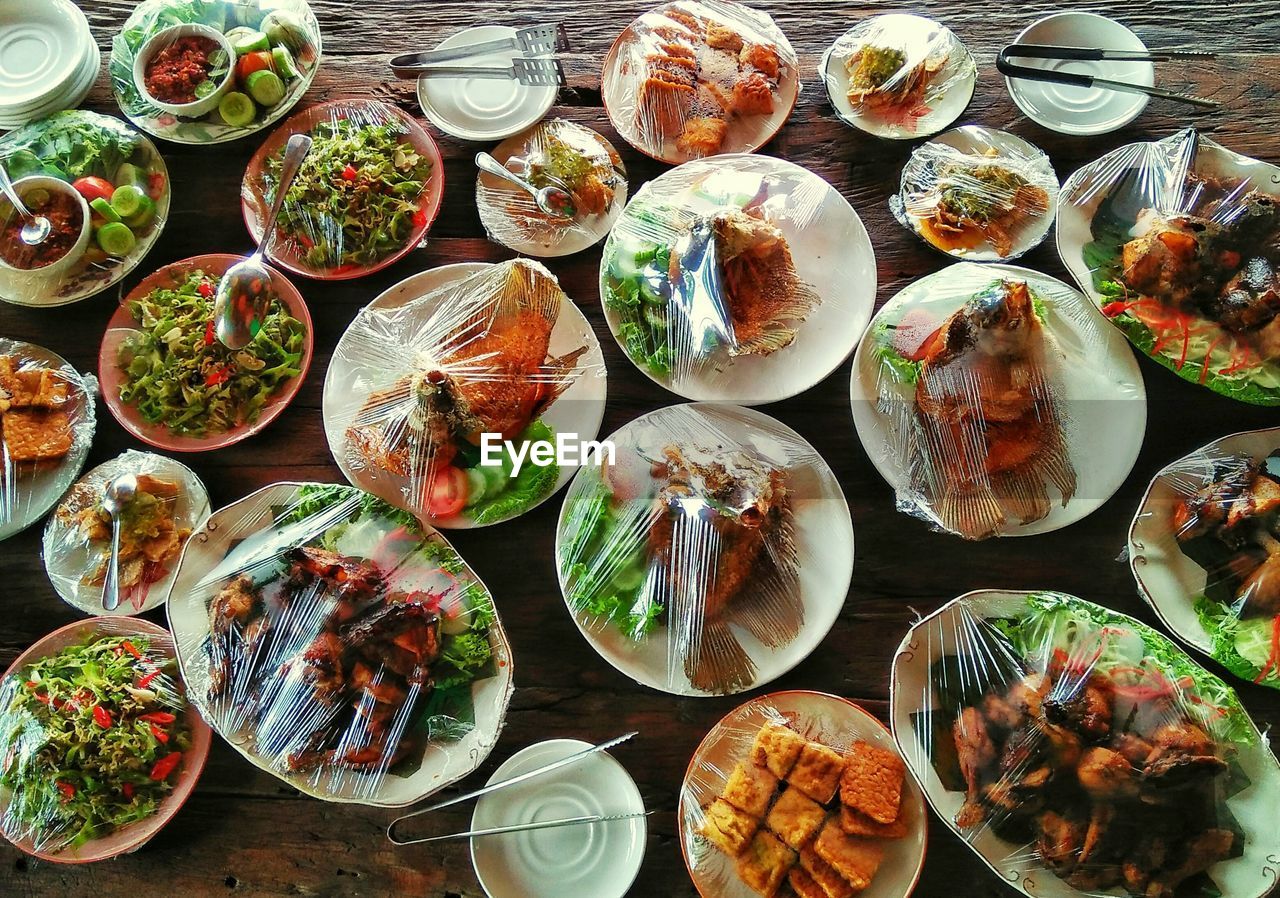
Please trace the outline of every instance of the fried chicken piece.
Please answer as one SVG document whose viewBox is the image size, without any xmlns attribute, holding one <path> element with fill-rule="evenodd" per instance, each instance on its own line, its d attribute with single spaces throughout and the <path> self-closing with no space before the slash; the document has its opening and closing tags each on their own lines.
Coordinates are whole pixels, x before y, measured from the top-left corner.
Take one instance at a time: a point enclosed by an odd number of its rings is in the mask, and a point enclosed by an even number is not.
<svg viewBox="0 0 1280 898">
<path fill-rule="evenodd" d="M 735 79 L 732 96 L 731 110 L 734 114 L 742 116 L 773 114 L 773 93 L 771 85 L 766 76 L 759 72 L 748 72 Z"/>
<path fill-rule="evenodd" d="M 707 25 L 705 39 L 708 47 L 725 51 L 736 54 L 742 49 L 744 41 L 741 35 L 730 25 L 712 19 Z"/>
<path fill-rule="evenodd" d="M 701 116 L 688 116 L 683 121 L 683 125 L 676 142 L 676 147 L 680 152 L 696 157 L 710 156 L 719 152 L 728 130 L 728 123 L 720 118 Z"/>
<path fill-rule="evenodd" d="M 753 43 L 749 43 L 742 47 L 739 57 L 740 66 L 746 67 L 762 74 L 768 79 L 775 82 L 779 79 L 781 71 L 781 59 L 776 48 L 768 45 Z"/>
<path fill-rule="evenodd" d="M 1080 785 L 1097 801 L 1114 801 L 1128 799 L 1137 795 L 1138 787 L 1135 769 L 1124 756 L 1107 748 L 1092 747 L 1084 751 L 1076 770 Z"/>
</svg>

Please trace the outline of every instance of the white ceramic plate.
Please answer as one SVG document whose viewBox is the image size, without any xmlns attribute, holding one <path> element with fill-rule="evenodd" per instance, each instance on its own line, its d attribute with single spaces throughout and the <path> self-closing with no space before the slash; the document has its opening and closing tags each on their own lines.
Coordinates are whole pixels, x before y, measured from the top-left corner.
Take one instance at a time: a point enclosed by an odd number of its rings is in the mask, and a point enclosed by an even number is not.
<svg viewBox="0 0 1280 898">
<path fill-rule="evenodd" d="M 1012 617 L 1025 609 L 1028 591 L 976 590 L 960 596 L 914 625 L 895 652 L 890 691 L 890 724 L 900 752 L 936 814 L 999 876 L 1027 898 L 1072 898 L 1126 895 L 1122 888 L 1102 893 L 1077 891 L 1038 862 L 1034 850 L 999 838 L 991 826 L 983 826 L 964 834 L 953 823 L 965 800 L 965 792 L 945 789 L 929 759 L 931 748 L 917 737 L 912 714 L 938 708 L 930 667 L 942 656 L 944 647 L 937 638 L 930 638 L 929 628 L 944 628 L 941 632 L 972 632 L 972 618 Z M 1270 892 L 1280 872 L 1280 830 L 1274 824 L 1275 795 L 1280 794 L 1280 766 L 1264 737 L 1250 721 L 1256 744 L 1239 746 L 1239 764 L 1252 783 L 1226 802 L 1248 836 L 1243 856 L 1220 862 L 1208 871 L 1223 895 L 1233 898 L 1260 898 Z M 1168 650 L 1178 651 L 1170 641 Z"/>
<path fill-rule="evenodd" d="M 1149 99 L 1148 95 L 1005 77 L 1005 83 L 1010 95 L 1020 110 L 1037 123 L 1056 132 L 1074 135 L 1095 135 L 1117 130 L 1135 119 L 1144 109 Z M 1013 43 L 1079 47 L 1104 47 L 1118 50 L 1147 51 L 1145 45 L 1133 32 L 1118 22 L 1094 13 L 1073 11 L 1059 13 L 1042 18 L 1021 32 Z M 1014 58 L 1010 62 L 1021 66 L 1088 75 L 1147 86 L 1154 85 L 1154 69 L 1150 62 L 1087 61 Z"/>
<path fill-rule="evenodd" d="M 562 303 L 548 350 L 551 355 L 563 354 L 584 345 L 588 347 L 578 365 L 587 373 L 576 380 L 540 417 L 556 434 L 577 433 L 582 441 L 595 440 L 603 417 L 607 387 L 606 370 L 602 352 L 590 324 L 572 301 Z M 351 391 L 358 386 L 359 372 L 346 362 L 341 349 L 348 335 L 345 331 L 326 373 L 322 405 L 325 430 L 331 454 L 349 482 L 401 507 L 405 501 L 402 492 L 403 479 L 384 475 L 370 479 L 365 471 L 354 469 L 346 459 L 346 431 L 350 423 Z M 413 301 L 434 290 L 492 267 L 492 263 L 469 262 L 442 266 L 409 277 L 380 294 L 365 309 L 395 309 Z M 431 522 L 442 529 L 470 529 L 489 525 L 478 524 L 461 514 L 451 518 Z M 573 467 L 563 465 L 555 487 L 540 500 L 520 513 L 526 513 L 549 499 L 573 477 Z"/>
<path fill-rule="evenodd" d="M 621 244 L 632 226 L 626 222 L 639 209 L 658 201 L 694 214 L 709 214 L 725 208 L 741 208 L 731 198 L 769 192 L 763 206 L 767 218 L 784 233 L 799 277 L 814 287 L 820 298 L 818 305 L 800 325 L 793 343 L 768 355 L 731 356 L 717 349 L 707 364 L 683 375 L 661 377 L 631 359 L 652 381 L 688 399 L 755 405 L 791 398 L 822 381 L 844 362 L 863 332 L 875 302 L 877 276 L 874 250 L 860 217 L 841 193 L 820 177 L 798 165 L 774 157 L 737 154 L 687 162 L 647 183 L 632 199 L 604 246 L 600 271 L 602 301 L 608 294 L 609 261 L 614 253 L 627 251 Z M 616 341 L 625 353 L 621 316 L 605 302 L 605 318 Z M 641 223 L 634 226 L 637 234 L 653 228 Z"/>
<path fill-rule="evenodd" d="M 1067 447 L 1078 478 L 1076 494 L 1064 507 L 1052 493 L 1053 507 L 1047 516 L 1031 524 L 1008 523 L 1000 536 L 1023 536 L 1050 532 L 1080 520 L 1104 504 L 1123 483 L 1135 463 L 1145 433 L 1146 393 L 1138 366 L 1123 337 L 1101 319 L 1080 293 L 1055 278 L 1013 265 L 959 263 L 909 284 L 881 308 L 859 344 L 852 369 L 850 392 L 854 422 L 861 442 L 873 464 L 898 495 L 898 507 L 938 524 L 936 514 L 912 488 L 900 449 L 902 438 L 895 434 L 893 409 L 880 401 L 881 362 L 877 352 L 876 331 L 881 322 L 895 322 L 909 309 L 925 306 L 935 313 L 939 324 L 978 291 L 1001 278 L 1025 279 L 1046 302 L 1048 317 L 1044 325 L 1058 351 L 1058 401 Z M 914 387 L 897 384 L 892 402 L 914 403 Z"/>
<path fill-rule="evenodd" d="M 928 137 L 950 126 L 964 111 L 972 100 L 977 78 L 977 67 L 970 52 L 948 28 L 925 17 L 901 13 L 892 13 L 867 19 L 850 29 L 825 51 L 819 66 L 829 101 L 838 118 L 846 124 L 877 137 L 906 140 Z M 951 41 L 954 49 L 932 82 L 943 87 L 942 92 L 927 113 L 915 120 L 911 126 L 866 113 L 854 107 L 848 98 L 849 77 L 845 64 L 856 44 L 857 35 L 868 27 L 870 21 L 901 36 L 904 48 L 915 51 L 921 59 L 933 41 Z"/>
<path fill-rule="evenodd" d="M 0 114 L 7 118 L 29 112 L 71 92 L 66 88 L 80 81 L 84 62 L 91 56 L 89 45 L 93 43 L 86 16 L 69 0 L 45 0 L 39 3 L 28 0 L 3 0 L 0 5 Z"/>
<path fill-rule="evenodd" d="M 813 691 L 797 690 L 777 692 L 754 698 L 727 714 L 707 733 L 692 757 L 681 790 L 677 816 L 682 853 L 695 885 L 703 898 L 752 898 L 756 895 L 736 874 L 734 862 L 698 833 L 704 819 L 703 808 L 722 793 L 729 774 L 740 760 L 746 758 L 757 731 L 767 722 L 781 717 L 805 737 L 844 753 L 853 742 L 864 741 L 897 754 L 898 748 L 886 726 L 857 704 L 841 697 Z M 907 836 L 885 842 L 885 856 L 870 886 L 858 893 L 859 898 L 905 898 L 912 893 L 924 864 L 928 834 L 928 822 L 920 786 L 910 777 L 904 778 L 901 816 L 908 825 Z"/>
<path fill-rule="evenodd" d="M 56 510 L 46 524 L 42 545 L 42 553 L 46 571 L 54 587 L 64 601 L 85 613 L 106 616 L 142 614 L 164 603 L 177 572 L 178 558 L 172 559 L 164 576 L 128 594 L 122 591 L 120 604 L 115 611 L 106 611 L 102 605 L 102 587 L 85 582 L 85 577 L 98 567 L 105 551 L 109 550 L 109 542 L 93 549 L 79 537 L 78 529 L 59 523 Z M 189 468 L 178 461 L 152 453 L 131 450 L 96 467 L 86 474 L 73 489 L 83 486 L 99 494 L 111 480 L 123 473 L 152 474 L 178 483 L 181 487 L 170 512 L 178 526 L 197 527 L 209 515 L 210 507 L 207 491 L 197 475 Z"/>
<path fill-rule="evenodd" d="M 418 78 L 417 96 L 425 116 L 442 131 L 464 140 L 475 141 L 500 140 L 523 131 L 544 117 L 551 108 L 557 93 L 556 87 L 524 85 L 512 80 L 473 78 Z M 458 32 L 437 45 L 436 49 L 450 49 L 514 36 L 517 29 L 502 25 L 481 25 Z M 510 66 L 513 58 L 521 54 L 517 50 L 508 49 L 466 59 L 458 64 L 473 66 Z"/>
<path fill-rule="evenodd" d="M 475 872 L 489 898 L 563 898 L 567 895 L 618 898 L 626 894 L 639 871 L 645 852 L 647 828 L 644 816 L 631 819 L 520 832 L 472 839 L 470 845 Z M 598 752 L 563 768 L 478 799 L 472 818 L 473 830 L 595 814 L 608 815 L 642 813 L 646 810 L 639 790 L 623 766 L 608 753 Z M 556 739 L 537 743 L 514 754 L 490 776 L 489 785 L 554 762 L 591 746 L 576 739 Z"/>
<path fill-rule="evenodd" d="M 733 691 L 741 692 L 765 684 L 792 669 L 816 649 L 832 627 L 844 603 L 852 577 L 854 532 L 848 505 L 833 472 L 817 451 L 795 431 L 778 421 L 752 409 L 713 403 L 692 403 L 663 408 L 635 419 L 607 438 L 615 445 L 618 471 L 649 469 L 647 459 L 661 458 L 661 451 L 671 440 L 672 433 L 693 434 L 711 444 L 748 445 L 775 464 L 787 467 L 793 490 L 794 529 L 804 621 L 799 634 L 789 643 L 770 649 L 735 624 L 733 632 L 756 667 L 754 682 Z M 682 658 L 669 658 L 668 629 L 662 624 L 637 642 L 612 622 L 594 620 L 569 608 L 576 624 L 591 646 L 616 669 L 645 686 L 676 695 L 705 697 L 714 694 L 697 689 L 687 677 Z M 555 550 L 561 594 L 567 594 L 567 572 L 563 561 L 569 539 L 569 508 L 601 482 L 597 468 L 582 468 L 567 493 L 558 521 Z"/>
<path fill-rule="evenodd" d="M 1193 605 L 1196 598 L 1203 595 L 1207 580 L 1207 572 L 1180 550 L 1170 517 L 1186 493 L 1175 488 L 1175 476 L 1184 481 L 1197 470 L 1202 470 L 1206 486 L 1212 480 L 1214 459 L 1248 457 L 1257 460 L 1266 458 L 1280 446 L 1280 427 L 1233 434 L 1214 441 L 1168 465 L 1155 475 L 1138 507 L 1128 534 L 1129 563 L 1139 592 L 1171 633 L 1205 655 L 1212 655 L 1213 641 L 1196 614 Z"/>
<path fill-rule="evenodd" d="M 398 808 L 418 801 L 469 774 L 483 762 L 497 741 L 514 687 L 511 649 L 497 612 L 489 632 L 496 674 L 472 684 L 475 727 L 458 741 L 426 744 L 420 767 L 408 775 L 389 773 L 378 775 L 345 769 L 336 783 L 324 775 L 326 768 L 308 773 L 284 773 L 258 752 L 251 738 L 223 731 L 208 706 L 209 662 L 206 646 L 210 632 L 209 602 L 223 582 L 219 571 L 233 572 L 253 553 L 279 541 L 280 528 L 273 527 L 276 511 L 296 504 L 302 483 L 280 482 L 265 487 L 213 513 L 192 535 L 183 551 L 167 607 L 168 620 L 177 645 L 179 664 L 192 701 L 211 724 L 249 762 L 309 796 L 328 801 Z M 463 567 L 458 573 L 484 585 L 455 552 L 452 557 Z"/>
</svg>

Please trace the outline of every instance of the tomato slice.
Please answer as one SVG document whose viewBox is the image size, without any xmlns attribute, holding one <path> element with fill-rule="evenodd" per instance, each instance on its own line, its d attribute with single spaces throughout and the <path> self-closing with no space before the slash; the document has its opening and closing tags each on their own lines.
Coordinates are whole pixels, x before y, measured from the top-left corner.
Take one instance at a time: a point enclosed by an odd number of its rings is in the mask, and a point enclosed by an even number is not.
<svg viewBox="0 0 1280 898">
<path fill-rule="evenodd" d="M 272 70 L 272 57 L 270 51 L 256 51 L 241 56 L 235 66 L 235 75 L 242 86 L 250 74 L 263 70 Z"/>
<path fill-rule="evenodd" d="M 105 179 L 97 176 L 87 176 L 78 179 L 72 183 L 73 188 L 83 196 L 88 203 L 96 199 L 101 198 L 109 201 L 115 189 L 114 185 Z"/>
<path fill-rule="evenodd" d="M 912 309 L 897 324 L 892 339 L 893 348 L 903 357 L 913 361 L 922 361 L 928 352 L 940 328 L 938 321 L 928 312 L 922 309 Z"/>
<path fill-rule="evenodd" d="M 465 472 L 460 468 L 451 465 L 438 469 L 427 489 L 426 508 L 429 515 L 434 518 L 447 518 L 458 514 L 465 505 L 468 497 L 468 484 Z"/>
</svg>

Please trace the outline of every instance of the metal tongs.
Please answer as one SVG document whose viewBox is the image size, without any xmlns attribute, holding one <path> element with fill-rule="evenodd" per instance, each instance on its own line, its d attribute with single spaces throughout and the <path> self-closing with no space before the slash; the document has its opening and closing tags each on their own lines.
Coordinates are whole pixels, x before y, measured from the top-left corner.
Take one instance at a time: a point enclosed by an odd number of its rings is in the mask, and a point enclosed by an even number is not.
<svg viewBox="0 0 1280 898">
<path fill-rule="evenodd" d="M 412 839 L 404 839 L 397 836 L 395 830 L 398 825 L 409 819 L 448 807 L 501 790 L 562 768 L 591 755 L 616 746 L 636 736 L 634 731 L 580 751 L 535 769 L 409 813 L 395 819 L 388 826 L 386 832 L 388 839 L 396 845 L 407 845 L 472 838 L 515 832 L 638 818 L 648 816 L 652 811 L 609 815 L 595 814 L 552 820 L 540 821 Z"/>
<path fill-rule="evenodd" d="M 1010 62 L 1010 58 L 1049 59 L 1091 61 L 1142 61 L 1157 62 L 1174 60 L 1215 58 L 1212 51 L 1186 50 L 1163 50 L 1149 51 L 1115 50 L 1048 45 L 1014 44 L 1001 50 L 997 58 L 997 70 L 1008 77 L 1065 84 L 1088 88 L 1095 87 L 1131 93 L 1138 93 L 1189 104 L 1203 108 L 1217 108 L 1221 105 L 1218 101 L 1185 93 L 1085 74 L 1021 66 Z"/>
<path fill-rule="evenodd" d="M 520 29 L 510 36 L 468 45 L 400 55 L 389 60 L 395 77 L 413 80 L 423 77 L 486 78 L 514 80 L 526 85 L 539 86 L 562 85 L 566 83 L 563 68 L 559 60 L 551 55 L 569 50 L 567 34 L 562 23 Z M 440 65 L 444 63 L 487 55 L 505 50 L 517 50 L 521 55 L 513 58 L 510 66 L 480 66 Z"/>
</svg>

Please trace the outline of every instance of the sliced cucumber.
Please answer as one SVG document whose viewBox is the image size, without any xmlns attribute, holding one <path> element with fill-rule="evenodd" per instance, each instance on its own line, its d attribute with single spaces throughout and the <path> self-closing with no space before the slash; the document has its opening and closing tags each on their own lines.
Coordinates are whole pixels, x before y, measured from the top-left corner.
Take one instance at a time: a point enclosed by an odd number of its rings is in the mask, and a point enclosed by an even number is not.
<svg viewBox="0 0 1280 898">
<path fill-rule="evenodd" d="M 147 196 L 143 196 L 142 201 L 136 213 L 124 219 L 124 223 L 130 227 L 135 233 L 150 224 L 154 218 L 156 210 L 155 203 Z"/>
<path fill-rule="evenodd" d="M 455 636 L 465 632 L 471 628 L 472 614 L 465 606 L 459 608 L 455 614 L 444 614 L 441 623 L 441 630 L 447 635 Z"/>
<path fill-rule="evenodd" d="M 274 106 L 283 100 L 285 93 L 284 84 L 280 77 L 271 71 L 263 69 L 249 74 L 245 81 L 245 87 L 251 97 L 264 107 Z"/>
<path fill-rule="evenodd" d="M 465 469 L 468 483 L 468 505 L 472 505 L 485 497 L 488 485 L 488 481 L 482 468 L 474 467 Z"/>
<path fill-rule="evenodd" d="M 114 209 L 109 201 L 103 197 L 98 197 L 89 202 L 89 204 L 92 210 L 98 214 L 109 223 L 120 222 L 123 217 Z"/>
<path fill-rule="evenodd" d="M 258 0 L 237 0 L 234 6 L 234 17 L 239 26 L 247 26 L 254 29 L 259 28 L 264 16 Z"/>
<path fill-rule="evenodd" d="M 294 18 L 285 11 L 271 11 L 262 21 L 261 26 L 273 46 L 284 46 L 296 53 L 302 50 L 310 44 L 310 39 L 305 28 Z"/>
<path fill-rule="evenodd" d="M 637 285 L 639 294 L 643 301 L 647 304 L 666 308 L 668 298 L 658 291 L 650 279 L 642 275 L 637 278 Z"/>
<path fill-rule="evenodd" d="M 118 187 L 113 191 L 110 202 L 111 207 L 117 215 L 117 220 L 126 219 L 136 214 L 142 206 L 143 201 L 148 199 L 142 189 L 132 184 L 125 184 Z"/>
<path fill-rule="evenodd" d="M 249 53 L 270 50 L 270 41 L 265 33 L 256 30 L 238 35 L 231 43 L 233 48 L 238 56 L 243 56 Z"/>
<path fill-rule="evenodd" d="M 254 35 L 259 30 L 254 27 L 237 26 L 225 32 L 224 36 L 234 49 L 237 42 L 248 36 Z"/>
<path fill-rule="evenodd" d="M 629 565 L 620 569 L 613 579 L 613 585 L 615 589 L 626 591 L 637 589 L 643 584 L 646 572 L 643 565 Z"/>
<path fill-rule="evenodd" d="M 111 257 L 122 257 L 128 254 L 136 244 L 136 238 L 127 225 L 117 221 L 104 224 L 97 232 L 97 242 L 100 248 Z"/>
<path fill-rule="evenodd" d="M 281 79 L 290 80 L 299 77 L 299 72 L 292 55 L 285 46 L 277 46 L 272 49 L 272 61 L 274 69 Z"/>
<path fill-rule="evenodd" d="M 256 107 L 252 99 L 244 93 L 233 91 L 225 95 L 219 103 L 219 113 L 227 125 L 234 127 L 245 127 L 253 121 L 257 113 Z"/>
<path fill-rule="evenodd" d="M 142 167 L 129 162 L 124 162 L 118 168 L 112 183 L 120 186 L 131 184 L 146 189 L 149 179 L 147 172 Z"/>
<path fill-rule="evenodd" d="M 486 480 L 486 495 L 493 497 L 505 490 L 510 481 L 510 469 L 504 465 L 490 465 L 488 466 L 478 466 Z"/>
</svg>

